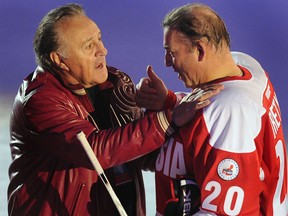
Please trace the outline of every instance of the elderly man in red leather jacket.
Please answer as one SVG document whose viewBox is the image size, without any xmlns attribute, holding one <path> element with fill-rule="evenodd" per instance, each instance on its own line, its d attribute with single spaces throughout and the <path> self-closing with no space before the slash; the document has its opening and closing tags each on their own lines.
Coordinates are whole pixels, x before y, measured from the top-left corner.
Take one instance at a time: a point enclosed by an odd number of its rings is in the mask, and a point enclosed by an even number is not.
<svg viewBox="0 0 288 216">
<path fill-rule="evenodd" d="M 144 189 L 141 174 L 135 161 L 127 164 L 123 164 L 159 148 L 164 142 L 166 137 L 171 135 L 175 130 L 176 126 L 182 126 L 192 119 L 195 111 L 208 104 L 194 102 L 180 105 L 172 111 L 151 112 L 142 116 L 141 110 L 135 106 L 133 95 L 135 90 L 133 84 L 127 75 L 112 67 L 107 67 L 105 58 L 107 51 L 101 39 L 101 33 L 97 25 L 86 16 L 81 6 L 74 4 L 69 4 L 50 11 L 42 20 L 37 30 L 34 41 L 34 48 L 39 66 L 22 83 L 16 96 L 11 117 L 11 145 L 12 163 L 9 169 L 10 181 L 8 189 L 8 215 L 116 215 L 114 207 L 106 192 L 99 184 L 97 175 L 80 143 L 75 136 L 80 130 L 84 132 L 93 151 L 104 169 L 110 169 L 114 186 L 121 185 L 132 181 L 136 198 L 133 209 L 128 211 L 132 215 L 145 215 Z M 201 100 L 205 100 L 218 92 L 214 91 L 203 96 Z M 193 112 L 185 112 L 191 108 Z"/>
</svg>

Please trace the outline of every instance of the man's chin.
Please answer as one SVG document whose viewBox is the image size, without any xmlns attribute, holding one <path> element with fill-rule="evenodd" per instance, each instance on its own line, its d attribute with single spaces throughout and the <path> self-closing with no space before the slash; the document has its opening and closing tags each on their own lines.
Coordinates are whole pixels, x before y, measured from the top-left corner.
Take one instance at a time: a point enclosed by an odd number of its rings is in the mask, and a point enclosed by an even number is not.
<svg viewBox="0 0 288 216">
<path fill-rule="evenodd" d="M 106 82 L 108 77 L 105 78 L 107 79 L 103 79 L 99 80 L 93 84 L 93 86 L 102 84 Z"/>
<path fill-rule="evenodd" d="M 96 80 L 95 81 L 96 84 L 101 84 L 107 81 L 108 77 L 108 71 L 106 67 L 101 70 L 103 71 L 97 73 L 98 77 L 97 75 L 98 79 Z"/>
</svg>

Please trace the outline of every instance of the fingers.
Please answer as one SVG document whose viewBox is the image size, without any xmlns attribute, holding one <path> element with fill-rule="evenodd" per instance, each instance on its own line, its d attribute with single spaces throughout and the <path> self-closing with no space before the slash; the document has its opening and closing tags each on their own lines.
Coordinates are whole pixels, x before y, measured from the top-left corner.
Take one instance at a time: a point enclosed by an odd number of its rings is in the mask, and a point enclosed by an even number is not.
<svg viewBox="0 0 288 216">
<path fill-rule="evenodd" d="M 181 106 L 185 107 L 185 112 L 192 112 L 190 111 L 196 112 L 196 111 L 205 107 L 209 105 L 210 104 L 210 100 L 209 99 L 205 99 L 207 100 L 199 101 L 200 100 L 188 101 L 182 102 Z"/>
<path fill-rule="evenodd" d="M 208 100 L 200 101 L 196 100 L 190 101 L 185 101 L 180 104 L 176 107 L 174 109 L 172 119 L 173 117 L 173 122 L 179 127 L 183 126 L 189 122 L 193 119 L 197 111 L 198 110 L 203 108 L 209 105 L 210 104 L 210 100 L 206 99 Z"/>
<path fill-rule="evenodd" d="M 194 99 L 197 103 L 195 107 L 195 110 L 201 109 L 209 105 L 210 104 L 210 100 L 209 99 L 216 95 L 220 93 L 220 91 L 224 89 L 224 86 L 220 84 L 211 84 L 213 85 L 205 86 L 202 91 L 200 89 L 198 95 L 198 97 Z"/>
<path fill-rule="evenodd" d="M 197 111 L 198 110 L 203 108 L 209 105 L 211 97 L 212 97 L 218 94 L 224 87 L 223 85 L 219 84 L 212 84 L 214 85 L 201 86 L 201 88 L 194 89 L 191 93 L 186 95 L 179 104 L 179 105 L 174 108 L 172 118 L 173 118 L 173 122 L 179 127 L 180 127 L 186 124 L 193 119 Z"/>
<path fill-rule="evenodd" d="M 156 89 L 150 87 L 150 82 L 151 82 L 149 78 L 142 78 L 138 84 L 136 86 L 136 92 L 134 98 L 137 105 L 137 106 L 141 107 L 150 108 L 152 102 L 157 100 L 157 93 Z"/>
<path fill-rule="evenodd" d="M 135 100 L 138 106 L 144 107 L 147 108 L 154 110 L 158 110 L 162 109 L 168 94 L 168 90 L 164 83 L 157 75 L 153 70 L 151 65 L 149 65 L 146 70 L 148 77 L 144 78 L 142 78 L 138 84 L 136 86 L 136 93 Z"/>
<path fill-rule="evenodd" d="M 213 85 L 208 85 L 202 88 L 197 88 L 193 89 L 193 91 L 185 96 L 182 100 L 181 103 L 183 102 L 196 101 L 202 101 L 206 100 L 219 93 L 224 87 L 223 85 L 219 84 L 211 84 Z"/>
<path fill-rule="evenodd" d="M 136 89 L 139 93 L 140 92 L 148 94 L 153 94 L 157 93 L 157 90 L 153 88 L 151 88 L 151 80 L 148 78 L 142 78 L 138 84 L 136 85 Z"/>
<path fill-rule="evenodd" d="M 215 90 L 220 89 L 220 90 L 224 89 L 224 86 L 221 84 L 212 84 L 204 86 L 203 86 L 200 88 L 206 91 L 211 90 Z"/>
<path fill-rule="evenodd" d="M 198 110 L 203 108 L 209 105 L 210 104 L 210 100 L 207 99 L 203 101 L 200 101 L 196 104 L 195 109 Z"/>
<path fill-rule="evenodd" d="M 157 95 L 153 94 L 146 94 L 140 91 L 136 91 L 135 97 L 134 98 L 137 106 L 140 107 L 146 108 L 154 110 L 154 105 L 157 101 Z"/>
<path fill-rule="evenodd" d="M 215 84 L 215 85 L 208 87 L 205 89 L 203 91 L 200 97 L 196 98 L 200 100 L 198 101 L 203 101 L 208 99 L 218 94 L 219 94 L 220 91 L 224 89 L 224 86 L 219 84 Z"/>
<path fill-rule="evenodd" d="M 157 75 L 153 70 L 151 65 L 148 65 L 146 71 L 149 78 L 151 79 L 152 83 L 157 82 L 159 82 L 160 79 Z"/>
<path fill-rule="evenodd" d="M 145 92 L 136 90 L 135 97 L 135 99 L 138 99 L 139 97 L 139 100 L 153 100 L 153 101 L 157 99 L 157 95 L 155 94 L 148 94 Z"/>
<path fill-rule="evenodd" d="M 149 81 L 148 78 L 141 78 L 138 84 L 136 85 L 136 89 L 139 89 L 137 90 L 141 89 L 142 85 L 147 85 Z"/>
<path fill-rule="evenodd" d="M 150 77 L 149 74 L 154 72 L 155 73 L 153 70 L 151 65 L 148 65 L 146 69 L 146 72 L 149 77 Z"/>
<path fill-rule="evenodd" d="M 211 101 L 210 100 L 213 96 L 217 95 L 224 87 L 223 85 L 219 84 L 215 84 L 211 85 L 208 85 L 202 88 L 198 88 L 194 89 L 191 93 L 187 94 L 182 100 L 177 108 L 177 112 L 183 113 L 183 114 L 187 119 L 184 119 L 178 115 L 176 119 L 180 122 L 185 122 L 188 119 L 195 114 L 197 110 L 201 109 L 209 105 Z M 183 120 L 179 121 L 179 119 Z M 190 115 L 187 114 L 189 113 Z"/>
</svg>

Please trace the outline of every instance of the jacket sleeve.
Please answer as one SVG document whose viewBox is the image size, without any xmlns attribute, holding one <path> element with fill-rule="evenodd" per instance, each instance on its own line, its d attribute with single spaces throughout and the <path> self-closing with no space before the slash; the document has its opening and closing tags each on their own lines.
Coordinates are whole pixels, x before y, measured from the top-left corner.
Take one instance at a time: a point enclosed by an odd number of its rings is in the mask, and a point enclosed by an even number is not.
<svg viewBox="0 0 288 216">
<path fill-rule="evenodd" d="M 25 104 L 25 118 L 29 126 L 28 130 L 31 141 L 29 144 L 34 147 L 45 153 L 49 152 L 51 154 L 77 166 L 82 166 L 93 169 L 90 162 L 80 143 L 76 138 L 76 134 L 80 131 L 84 132 L 97 158 L 104 169 L 130 161 L 150 152 L 158 148 L 164 143 L 165 137 L 170 135 L 175 131 L 170 127 L 171 117 L 170 110 L 154 113 L 152 112 L 137 120 L 124 126 L 105 130 L 97 131 L 94 125 L 82 116 L 79 110 L 75 110 L 73 103 L 69 100 L 65 94 L 53 94 L 49 92 L 33 94 Z M 79 107 L 81 104 L 77 104 Z"/>
<path fill-rule="evenodd" d="M 115 166 L 139 157 L 152 151 L 160 147 L 164 143 L 166 135 L 165 134 L 165 130 L 162 126 L 168 123 L 167 120 L 166 115 L 163 111 L 158 113 L 150 113 L 146 115 L 142 118 L 126 125 L 121 127 L 116 128 L 109 130 L 102 130 L 97 133 L 91 133 L 88 138 L 95 153 L 102 166 L 107 167 Z"/>
</svg>

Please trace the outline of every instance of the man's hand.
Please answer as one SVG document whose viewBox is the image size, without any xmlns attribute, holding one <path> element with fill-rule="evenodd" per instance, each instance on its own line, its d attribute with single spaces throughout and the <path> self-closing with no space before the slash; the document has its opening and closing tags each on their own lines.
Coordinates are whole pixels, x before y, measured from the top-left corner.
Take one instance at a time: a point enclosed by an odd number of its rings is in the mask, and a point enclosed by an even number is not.
<svg viewBox="0 0 288 216">
<path fill-rule="evenodd" d="M 186 95 L 182 100 L 179 105 L 174 108 L 173 113 L 173 121 L 176 126 L 180 127 L 186 124 L 192 120 L 196 112 L 197 111 L 209 105 L 211 97 L 219 93 L 224 87 L 223 85 L 219 84 L 212 84 L 210 85 L 204 85 L 199 88 L 194 89 L 191 93 Z M 168 94 L 168 90 L 164 83 L 156 74 L 153 70 L 150 64 L 147 68 L 147 73 L 148 77 L 142 78 L 136 86 L 136 90 L 135 99 L 137 106 L 157 111 L 162 109 L 164 105 L 166 98 Z"/>
<path fill-rule="evenodd" d="M 180 127 L 183 126 L 192 120 L 198 110 L 203 108 L 209 105 L 210 104 L 210 100 L 209 99 L 213 96 L 217 95 L 224 87 L 223 85 L 219 84 L 211 84 L 213 85 L 208 85 L 200 89 L 199 88 L 195 89 L 189 94 L 183 98 L 179 105 L 174 108 L 172 117 L 174 122 L 176 126 Z"/>
<path fill-rule="evenodd" d="M 164 83 L 156 74 L 153 70 L 151 65 L 149 65 L 146 70 L 148 77 L 142 78 L 138 84 L 136 86 L 136 90 L 135 99 L 137 106 L 142 107 L 144 107 L 151 110 L 157 110 L 157 111 L 162 109 L 168 94 L 168 90 Z"/>
</svg>

